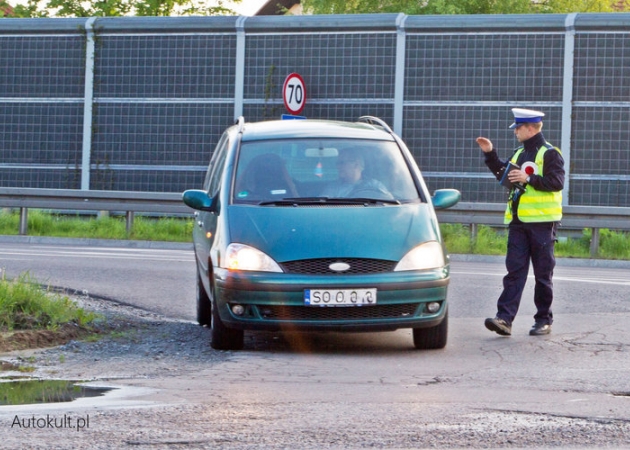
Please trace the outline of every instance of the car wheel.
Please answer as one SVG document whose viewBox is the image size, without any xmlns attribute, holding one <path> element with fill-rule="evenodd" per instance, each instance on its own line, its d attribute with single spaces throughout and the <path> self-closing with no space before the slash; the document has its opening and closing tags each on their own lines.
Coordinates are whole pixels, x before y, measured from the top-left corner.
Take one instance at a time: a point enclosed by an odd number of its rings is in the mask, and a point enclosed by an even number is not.
<svg viewBox="0 0 630 450">
<path fill-rule="evenodd" d="M 212 321 L 211 308 L 211 302 L 209 297 L 204 287 L 198 272 L 197 277 L 196 304 L 197 306 L 197 320 L 200 325 L 204 326 L 211 326 Z"/>
<path fill-rule="evenodd" d="M 413 328 L 413 341 L 416 349 L 441 349 L 446 346 L 448 333 L 448 311 L 447 311 L 441 323 L 436 326 L 428 328 Z"/>
<path fill-rule="evenodd" d="M 232 329 L 225 326 L 221 319 L 215 302 L 211 302 L 212 317 L 211 332 L 211 347 L 218 350 L 241 350 L 244 345 L 244 331 L 242 330 Z"/>
</svg>

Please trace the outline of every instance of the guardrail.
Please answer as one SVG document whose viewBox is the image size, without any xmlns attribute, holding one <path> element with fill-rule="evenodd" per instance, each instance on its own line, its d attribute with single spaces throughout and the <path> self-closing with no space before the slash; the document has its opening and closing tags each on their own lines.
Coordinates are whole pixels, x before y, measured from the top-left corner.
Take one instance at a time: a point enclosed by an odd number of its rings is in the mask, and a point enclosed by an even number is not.
<svg viewBox="0 0 630 450">
<path fill-rule="evenodd" d="M 182 202 L 181 193 L 160 193 L 138 192 L 19 188 L 0 188 L 0 208 L 20 208 L 20 216 L 19 235 L 27 235 L 28 208 L 55 210 L 98 211 L 125 211 L 127 231 L 131 230 L 135 212 L 170 214 L 190 214 L 194 212 Z M 563 210 L 562 229 L 592 229 L 590 252 L 592 257 L 596 257 L 599 249 L 599 230 L 603 228 L 626 231 L 630 230 L 630 208 L 586 206 L 564 206 Z M 448 209 L 437 211 L 437 216 L 442 223 L 454 223 L 469 224 L 474 237 L 477 225 L 487 225 L 495 227 L 503 227 L 504 204 L 488 203 L 468 203 L 462 202 Z"/>
<path fill-rule="evenodd" d="M 592 229 L 592 235 L 590 245 L 590 251 L 591 257 L 596 257 L 599 249 L 599 230 L 603 228 L 626 231 L 630 230 L 630 208 L 617 207 L 575 206 L 568 205 L 563 207 L 563 217 L 561 223 L 561 228 L 568 229 Z M 466 203 L 462 202 L 448 209 L 437 211 L 437 216 L 441 223 L 455 223 L 470 224 L 472 235 L 476 234 L 476 225 L 505 226 L 503 220 L 506 204 L 486 203 Z"/>
<path fill-rule="evenodd" d="M 134 213 L 138 212 L 168 214 L 190 214 L 194 211 L 183 203 L 181 193 L 164 193 L 113 191 L 50 189 L 24 188 L 0 188 L 0 208 L 20 208 L 19 235 L 26 235 L 27 231 L 28 208 L 55 210 L 125 212 L 127 233 L 132 229 Z"/>
</svg>

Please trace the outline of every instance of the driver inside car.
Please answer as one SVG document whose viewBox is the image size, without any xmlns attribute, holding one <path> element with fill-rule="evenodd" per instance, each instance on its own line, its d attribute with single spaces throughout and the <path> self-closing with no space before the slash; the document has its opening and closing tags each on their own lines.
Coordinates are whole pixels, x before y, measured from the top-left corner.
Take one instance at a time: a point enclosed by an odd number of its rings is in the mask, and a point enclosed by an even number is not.
<svg viewBox="0 0 630 450">
<path fill-rule="evenodd" d="M 340 150 L 336 163 L 338 175 L 338 179 L 328 184 L 321 194 L 321 196 L 331 198 L 362 198 L 393 199 L 392 195 L 382 183 L 375 179 L 371 178 L 365 178 L 363 174 L 365 167 L 365 162 L 360 150 L 351 148 Z"/>
</svg>

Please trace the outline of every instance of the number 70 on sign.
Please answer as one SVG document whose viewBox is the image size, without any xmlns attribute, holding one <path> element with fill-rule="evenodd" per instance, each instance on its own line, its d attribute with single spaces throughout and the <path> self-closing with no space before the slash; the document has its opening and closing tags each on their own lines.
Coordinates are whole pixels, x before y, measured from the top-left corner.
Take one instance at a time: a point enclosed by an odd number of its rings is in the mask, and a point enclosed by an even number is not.
<svg viewBox="0 0 630 450">
<path fill-rule="evenodd" d="M 285 107 L 290 114 L 299 114 L 304 108 L 306 101 L 306 90 L 304 81 L 300 75 L 296 73 L 291 73 L 286 77 L 283 87 L 283 99 Z"/>
</svg>

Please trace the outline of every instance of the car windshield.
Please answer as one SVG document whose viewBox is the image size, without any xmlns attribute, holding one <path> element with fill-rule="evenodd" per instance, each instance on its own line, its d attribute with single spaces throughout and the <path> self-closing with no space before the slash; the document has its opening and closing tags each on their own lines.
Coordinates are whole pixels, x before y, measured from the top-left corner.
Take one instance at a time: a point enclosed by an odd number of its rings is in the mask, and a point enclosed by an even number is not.
<svg viewBox="0 0 630 450">
<path fill-rule="evenodd" d="M 408 167 L 397 144 L 391 141 L 360 140 L 354 139 L 295 139 L 242 142 L 235 173 L 233 203 L 264 204 L 336 203 L 369 202 L 381 204 L 414 202 L 419 200 L 419 195 Z"/>
</svg>

